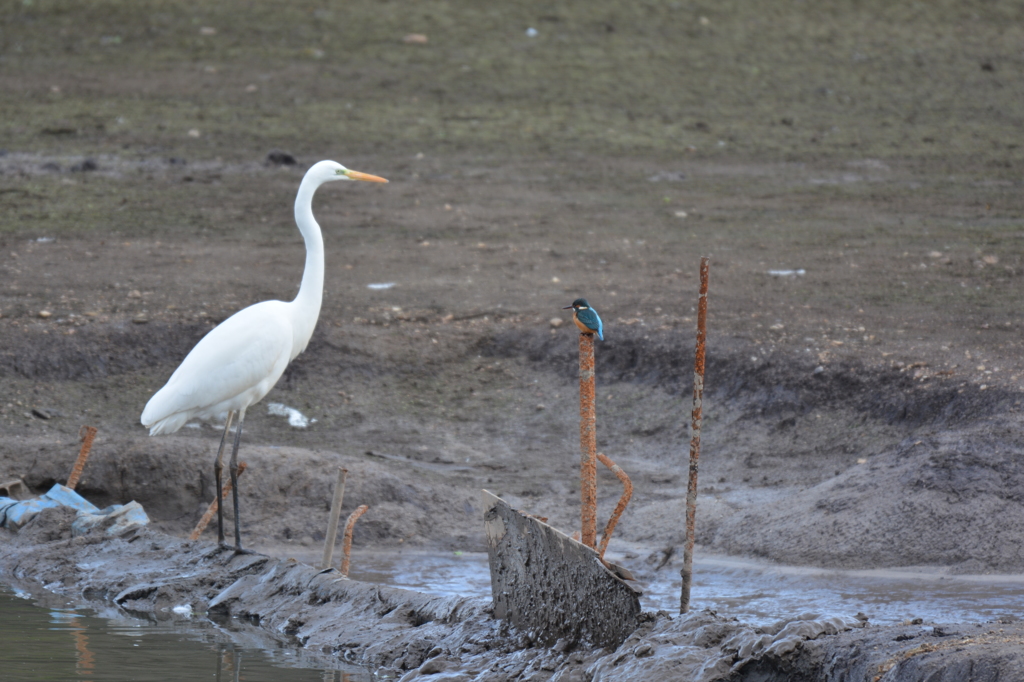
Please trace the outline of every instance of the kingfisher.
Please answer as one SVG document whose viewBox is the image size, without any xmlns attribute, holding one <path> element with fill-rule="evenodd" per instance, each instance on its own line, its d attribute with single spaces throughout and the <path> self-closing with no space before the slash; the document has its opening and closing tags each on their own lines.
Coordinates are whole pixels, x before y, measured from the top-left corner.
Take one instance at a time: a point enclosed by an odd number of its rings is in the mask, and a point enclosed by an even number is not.
<svg viewBox="0 0 1024 682">
<path fill-rule="evenodd" d="M 563 308 L 564 310 L 573 309 L 573 320 L 576 325 L 583 333 L 596 334 L 599 339 L 603 341 L 603 323 L 596 310 L 594 310 L 584 298 L 578 298 L 569 306 Z"/>
</svg>

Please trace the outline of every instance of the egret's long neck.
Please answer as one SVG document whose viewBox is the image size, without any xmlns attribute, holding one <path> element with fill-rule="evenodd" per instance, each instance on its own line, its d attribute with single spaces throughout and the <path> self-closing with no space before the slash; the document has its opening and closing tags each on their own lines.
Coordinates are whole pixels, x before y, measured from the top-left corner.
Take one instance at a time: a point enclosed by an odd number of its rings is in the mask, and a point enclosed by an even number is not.
<svg viewBox="0 0 1024 682">
<path fill-rule="evenodd" d="M 324 278 L 324 251 L 321 231 L 312 213 L 312 197 L 321 183 L 307 177 L 301 182 L 295 203 L 295 217 L 296 223 L 305 241 L 306 257 L 304 272 L 298 293 L 293 302 L 293 320 L 294 338 L 293 357 L 304 350 L 314 330 L 321 307 Z"/>
</svg>

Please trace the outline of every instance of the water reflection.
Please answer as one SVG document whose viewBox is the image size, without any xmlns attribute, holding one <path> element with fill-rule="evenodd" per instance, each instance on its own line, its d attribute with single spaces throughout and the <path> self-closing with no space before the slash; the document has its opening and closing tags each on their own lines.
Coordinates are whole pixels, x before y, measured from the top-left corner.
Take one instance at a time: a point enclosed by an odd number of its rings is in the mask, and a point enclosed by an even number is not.
<svg viewBox="0 0 1024 682">
<path fill-rule="evenodd" d="M 367 682 L 372 679 L 368 672 L 296 649 L 258 629 L 229 621 L 214 623 L 204 618 L 170 620 L 158 623 L 127 617 L 112 607 L 97 611 L 68 607 L 57 595 L 46 596 L 34 604 L 27 594 L 0 587 L 0 658 L 3 662 L 0 677 L 6 682 L 51 682 L 55 680 L 81 682 L 119 682 L 126 680 L 145 682 L 210 679 L 222 682 Z"/>
<path fill-rule="evenodd" d="M 722 615 L 760 626 L 809 613 L 852 616 L 862 612 L 875 624 L 894 624 L 916 618 L 934 622 L 983 622 L 1020 615 L 1024 596 L 1024 576 L 956 576 L 905 571 L 837 571 L 798 567 L 782 567 L 728 558 L 695 559 L 691 609 L 711 608 Z M 351 575 L 354 579 L 390 584 L 442 596 L 458 595 L 490 599 L 491 593 L 486 553 L 433 554 L 407 551 L 390 553 L 375 552 L 356 555 Z M 642 585 L 645 591 L 640 603 L 645 610 L 678 611 L 681 582 L 677 567 L 667 566 Z"/>
<path fill-rule="evenodd" d="M 441 596 L 491 597 L 491 591 L 487 553 L 464 552 L 436 553 L 399 551 L 391 552 L 356 553 L 350 572 L 351 579 L 367 582 L 387 584 Z"/>
<path fill-rule="evenodd" d="M 851 616 L 862 613 L 874 624 L 895 624 L 919 618 L 927 622 L 985 622 L 1003 618 L 1019 619 L 1024 591 L 1024 576 L 953 576 L 932 572 L 901 570 L 840 571 L 801 567 L 783 567 L 725 558 L 713 558 L 695 562 L 691 599 L 691 609 L 711 608 L 722 614 L 749 623 L 762 625 L 808 613 Z M 678 572 L 666 568 L 647 588 L 645 607 L 677 611 L 681 584 Z"/>
<path fill-rule="evenodd" d="M 370 682 L 369 673 L 277 640 L 265 630 L 230 620 L 213 622 L 182 607 L 172 619 L 157 623 L 128 617 L 115 607 L 97 606 L 98 611 L 70 608 L 62 596 L 51 594 L 33 600 L 0 586 L 0 677 L 5 682 L 72 681 L 76 682 L 197 680 L 210 679 L 223 682 Z M 1024 576 L 959 576 L 891 571 L 840 571 L 774 566 L 730 559 L 696 559 L 691 603 L 694 609 L 711 608 L 728 617 L 762 625 L 808 613 L 851 616 L 861 611 L 877 624 L 892 624 L 915 618 L 933 622 L 976 622 L 1019 617 L 1024 595 Z M 436 595 L 490 598 L 490 580 L 486 553 L 366 552 L 355 555 L 353 579 L 404 587 Z M 666 566 L 645 586 L 642 608 L 677 612 L 680 584 L 677 567 Z"/>
</svg>

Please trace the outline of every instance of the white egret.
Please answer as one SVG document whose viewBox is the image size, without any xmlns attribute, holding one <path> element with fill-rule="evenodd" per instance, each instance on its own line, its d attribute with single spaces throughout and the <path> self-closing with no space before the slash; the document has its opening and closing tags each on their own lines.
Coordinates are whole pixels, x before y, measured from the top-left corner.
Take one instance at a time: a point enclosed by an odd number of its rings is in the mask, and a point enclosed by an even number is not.
<svg viewBox="0 0 1024 682">
<path fill-rule="evenodd" d="M 215 465 L 217 500 L 222 496 L 223 451 L 232 422 L 238 417 L 229 470 L 232 479 L 236 551 L 241 551 L 237 476 L 238 468 L 237 456 L 246 409 L 263 398 L 277 382 L 290 362 L 306 348 L 315 327 L 321 306 L 324 276 L 324 251 L 321 231 L 312 213 L 312 198 L 319 185 L 336 180 L 388 181 L 383 178 L 350 170 L 335 162 L 324 160 L 310 167 L 300 184 L 295 203 L 295 220 L 305 242 L 306 262 L 298 294 L 292 302 L 263 301 L 237 312 L 212 330 L 196 345 L 166 383 L 148 402 L 141 416 L 141 423 L 150 429 L 150 435 L 173 433 L 191 419 L 214 419 L 226 415 L 226 422 Z M 218 542 L 224 544 L 223 505 L 219 505 L 218 524 Z"/>
</svg>

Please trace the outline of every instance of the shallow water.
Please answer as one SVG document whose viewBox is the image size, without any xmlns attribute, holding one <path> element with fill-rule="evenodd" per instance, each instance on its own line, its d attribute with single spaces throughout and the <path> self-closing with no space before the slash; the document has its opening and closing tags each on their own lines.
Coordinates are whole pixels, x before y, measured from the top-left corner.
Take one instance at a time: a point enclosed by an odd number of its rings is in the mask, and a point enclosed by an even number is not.
<svg viewBox="0 0 1024 682">
<path fill-rule="evenodd" d="M 160 623 L 132 618 L 112 606 L 98 611 L 73 607 L 56 594 L 40 602 L 0 584 L 0 665 L 4 682 L 137 680 L 141 682 L 176 680 L 245 680 L 249 682 L 370 682 L 370 673 L 338 662 L 333 669 L 324 669 L 331 664 L 273 639 L 264 631 L 231 621 L 213 622 L 198 614 Z M 952 576 L 912 571 L 841 571 L 775 566 L 725 558 L 706 558 L 694 561 L 693 610 L 710 608 L 725 616 L 761 626 L 806 614 L 853 616 L 862 612 L 875 624 L 894 624 L 919 617 L 925 622 L 982 622 L 1007 617 L 1020 618 L 1024 600 L 1024 576 Z M 485 553 L 437 554 L 405 551 L 354 553 L 352 579 L 388 584 L 444 596 L 490 597 L 489 570 Z M 658 579 L 646 584 L 641 603 L 646 610 L 677 611 L 680 585 L 677 567 L 664 567 Z"/>
<path fill-rule="evenodd" d="M 695 562 L 691 601 L 692 609 L 710 608 L 722 615 L 757 624 L 766 624 L 807 613 L 853 616 L 861 612 L 874 624 L 895 624 L 918 618 L 926 622 L 984 622 L 1007 616 L 1020 617 L 1024 603 L 1024 576 L 951 576 L 934 573 L 886 570 L 868 571 L 839 571 L 798 567 L 778 567 L 731 559 L 706 559 Z M 666 578 L 651 582 L 644 606 L 678 611 L 681 582 L 677 571 L 665 568 Z"/>
<path fill-rule="evenodd" d="M 44 606 L 27 595 L 0 585 L 0 678 L 6 682 L 101 682 L 197 680 L 263 682 L 368 682 L 372 678 L 368 672 L 350 667 L 326 670 L 301 652 L 229 622 L 216 624 L 200 616 L 161 623 L 127 617 L 114 607 L 100 612 L 68 606 Z"/>
<path fill-rule="evenodd" d="M 695 559 L 691 604 L 693 610 L 709 608 L 724 616 L 761 626 L 808 613 L 853 616 L 861 612 L 875 624 L 896 624 L 919 617 L 926 622 L 986 622 L 1000 617 L 1024 617 L 1024 576 L 950 576 L 933 573 L 904 571 L 833 571 L 813 568 L 772 566 L 755 562 L 722 558 Z M 444 555 L 405 552 L 355 555 L 351 575 L 354 579 L 391 584 L 434 594 L 490 597 L 489 571 L 486 553 L 467 553 Z M 645 610 L 678 611 L 680 584 L 678 567 L 664 567 L 656 580 L 641 584 L 645 589 L 640 602 Z"/>
</svg>

